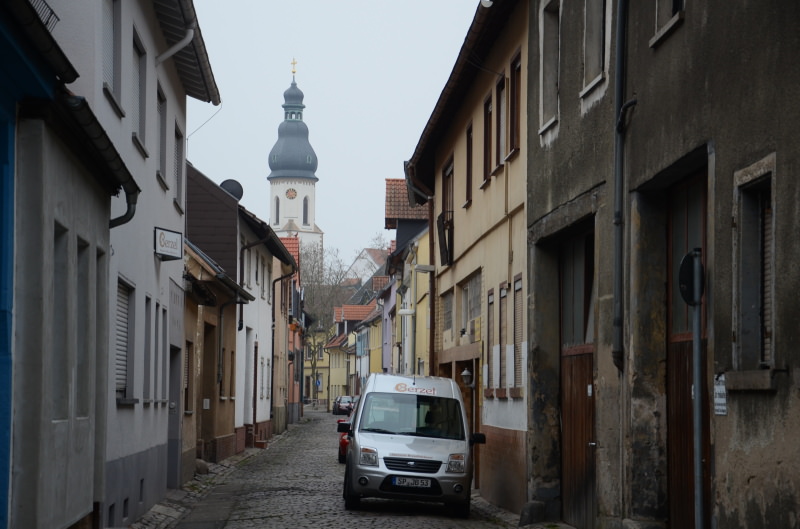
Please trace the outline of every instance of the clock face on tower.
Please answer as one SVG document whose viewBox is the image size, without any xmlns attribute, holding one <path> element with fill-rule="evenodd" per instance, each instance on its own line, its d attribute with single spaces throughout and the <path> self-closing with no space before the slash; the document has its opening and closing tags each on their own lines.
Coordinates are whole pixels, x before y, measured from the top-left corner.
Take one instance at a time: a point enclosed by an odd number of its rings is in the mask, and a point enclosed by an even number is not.
<svg viewBox="0 0 800 529">
<path fill-rule="evenodd" d="M 286 190 L 286 196 L 288 199 L 292 199 L 296 198 L 297 194 L 296 190 L 292 188 L 290 188 Z"/>
</svg>

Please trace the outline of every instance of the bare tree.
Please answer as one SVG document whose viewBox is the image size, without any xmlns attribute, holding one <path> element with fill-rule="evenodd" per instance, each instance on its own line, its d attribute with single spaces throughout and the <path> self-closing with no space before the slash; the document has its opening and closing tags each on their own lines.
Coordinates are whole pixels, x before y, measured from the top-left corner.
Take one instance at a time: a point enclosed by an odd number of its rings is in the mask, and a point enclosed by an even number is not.
<svg viewBox="0 0 800 529">
<path fill-rule="evenodd" d="M 346 269 L 337 249 L 325 249 L 321 243 L 300 244 L 300 271 L 304 294 L 304 310 L 312 319 L 306 334 L 306 342 L 311 350 L 311 362 L 312 376 L 316 378 L 317 368 L 317 360 L 322 347 L 335 335 L 334 308 L 341 305 L 347 298 Z M 312 390 L 316 400 L 318 391 L 315 378 Z"/>
</svg>

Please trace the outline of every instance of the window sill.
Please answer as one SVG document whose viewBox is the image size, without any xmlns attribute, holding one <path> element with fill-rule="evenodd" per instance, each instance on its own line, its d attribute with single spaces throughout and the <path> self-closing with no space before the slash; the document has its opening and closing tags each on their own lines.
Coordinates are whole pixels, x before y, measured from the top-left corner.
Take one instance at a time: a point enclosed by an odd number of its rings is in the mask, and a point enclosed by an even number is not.
<svg viewBox="0 0 800 529">
<path fill-rule="evenodd" d="M 492 169 L 491 176 L 496 176 L 503 170 L 504 166 L 504 164 L 503 163 L 499 163 L 493 170 Z"/>
<path fill-rule="evenodd" d="M 484 388 L 484 398 L 494 398 L 495 389 L 493 388 Z"/>
<path fill-rule="evenodd" d="M 116 97 L 112 88 L 108 84 L 104 82 L 103 85 L 103 91 L 106 98 L 119 118 L 125 118 L 125 113 L 122 107 Z"/>
<path fill-rule="evenodd" d="M 152 405 L 153 402 L 152 399 L 144 399 L 142 402 L 142 403 L 144 407 L 148 407 Z"/>
<path fill-rule="evenodd" d="M 173 199 L 173 205 L 178 213 L 180 214 L 178 215 L 184 215 L 184 210 L 178 199 L 174 198 Z"/>
<path fill-rule="evenodd" d="M 586 85 L 579 94 L 580 99 L 584 98 L 592 92 L 601 84 L 602 84 L 606 77 L 605 72 L 601 72 L 600 74 L 588 83 Z"/>
<path fill-rule="evenodd" d="M 192 410 L 184 410 L 184 412 L 183 412 L 185 416 L 190 416 L 194 414 L 194 411 Z"/>
<path fill-rule="evenodd" d="M 142 140 L 136 132 L 133 132 L 131 136 L 132 142 L 137 149 L 140 153 L 142 157 L 146 159 L 149 158 L 149 154 Z"/>
<path fill-rule="evenodd" d="M 540 129 L 539 129 L 537 134 L 542 135 L 555 126 L 558 122 L 558 117 L 554 116 L 544 123 Z"/>
<path fill-rule="evenodd" d="M 482 189 L 482 190 L 486 188 L 490 185 L 491 181 L 489 177 L 485 178 L 478 188 Z"/>
<path fill-rule="evenodd" d="M 508 399 L 508 393 L 506 388 L 498 388 L 496 389 L 495 390 L 495 398 L 506 400 Z"/>
<path fill-rule="evenodd" d="M 685 12 L 682 10 L 677 13 L 658 30 L 654 36 L 650 40 L 648 45 L 652 48 L 656 48 L 681 25 L 685 16 Z"/>
<path fill-rule="evenodd" d="M 462 204 L 462 208 L 467 209 L 471 206 L 472 202 L 472 200 L 470 199 L 466 201 L 465 201 L 463 205 Z"/>
<path fill-rule="evenodd" d="M 506 156 L 503 161 L 504 163 L 510 161 L 514 159 L 519 155 L 520 151 L 521 150 L 517 147 L 516 147 L 510 151 Z"/>
<path fill-rule="evenodd" d="M 775 379 L 776 369 L 760 369 L 758 370 L 730 371 L 725 373 L 725 387 L 727 392 L 746 391 L 768 391 L 772 392 L 777 390 Z"/>
<path fill-rule="evenodd" d="M 514 387 L 509 389 L 509 397 L 516 400 L 524 398 L 523 397 L 523 388 L 519 387 Z"/>
<path fill-rule="evenodd" d="M 118 407 L 133 407 L 137 404 L 139 403 L 139 399 L 133 398 L 117 398 L 116 401 Z"/>
<path fill-rule="evenodd" d="M 156 177 L 157 181 L 164 192 L 168 191 L 169 190 L 169 186 L 162 173 L 161 170 L 157 170 L 156 173 Z"/>
</svg>

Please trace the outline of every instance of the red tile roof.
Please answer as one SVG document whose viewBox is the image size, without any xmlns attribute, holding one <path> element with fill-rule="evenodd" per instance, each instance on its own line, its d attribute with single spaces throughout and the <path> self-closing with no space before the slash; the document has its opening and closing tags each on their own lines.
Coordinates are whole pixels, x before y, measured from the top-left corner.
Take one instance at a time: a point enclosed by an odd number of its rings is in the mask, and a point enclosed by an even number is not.
<svg viewBox="0 0 800 529">
<path fill-rule="evenodd" d="M 355 321 L 359 322 L 365 319 L 370 314 L 378 302 L 374 299 L 366 305 L 344 305 L 334 308 L 334 318 L 335 322 L 350 321 Z"/>
<path fill-rule="evenodd" d="M 427 219 L 428 210 L 426 206 L 418 205 L 412 207 L 409 203 L 409 199 L 405 179 L 386 179 L 385 216 L 385 229 L 396 229 L 398 220 L 423 220 Z"/>
</svg>

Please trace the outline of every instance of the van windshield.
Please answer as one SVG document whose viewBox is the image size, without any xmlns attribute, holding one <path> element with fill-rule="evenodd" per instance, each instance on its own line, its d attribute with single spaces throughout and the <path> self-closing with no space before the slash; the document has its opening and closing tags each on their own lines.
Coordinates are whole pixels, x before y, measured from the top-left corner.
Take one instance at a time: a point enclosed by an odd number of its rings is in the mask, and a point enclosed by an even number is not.
<svg viewBox="0 0 800 529">
<path fill-rule="evenodd" d="M 366 395 L 359 424 L 359 431 L 461 440 L 465 440 L 465 435 L 460 404 L 456 399 L 423 395 L 387 393 L 374 392 Z"/>
</svg>

